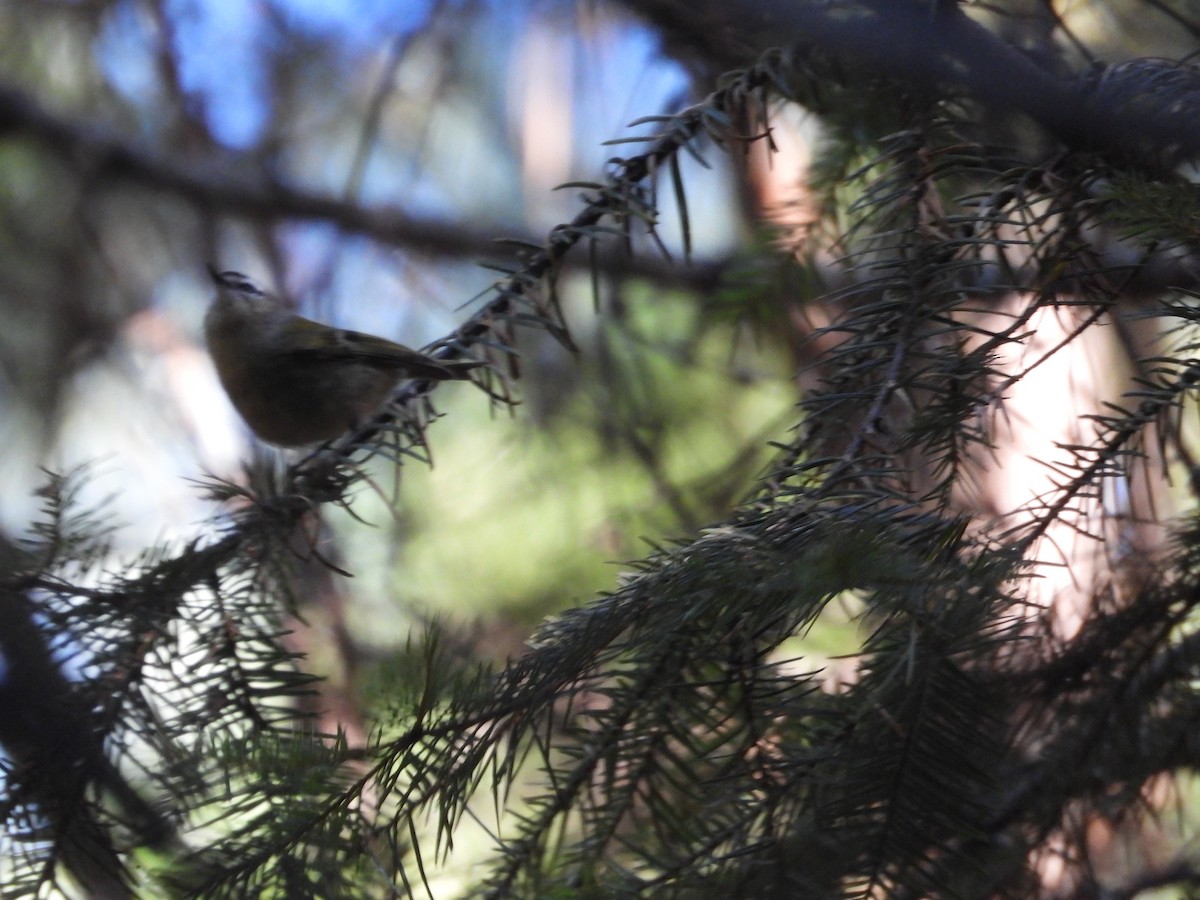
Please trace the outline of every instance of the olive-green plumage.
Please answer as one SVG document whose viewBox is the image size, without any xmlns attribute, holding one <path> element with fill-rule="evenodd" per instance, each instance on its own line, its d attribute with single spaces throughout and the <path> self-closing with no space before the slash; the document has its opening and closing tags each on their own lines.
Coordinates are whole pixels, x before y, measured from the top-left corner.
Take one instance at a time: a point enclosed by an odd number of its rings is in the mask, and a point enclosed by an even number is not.
<svg viewBox="0 0 1200 900">
<path fill-rule="evenodd" d="M 475 361 L 442 361 L 379 337 L 326 325 L 295 315 L 282 300 L 259 289 L 237 272 L 212 273 L 218 291 L 205 319 L 205 337 L 222 385 L 242 418 L 262 440 L 289 448 L 325 441 L 365 424 L 379 409 L 399 381 L 409 378 L 456 380 L 469 378 L 469 371 L 483 364 Z"/>
</svg>

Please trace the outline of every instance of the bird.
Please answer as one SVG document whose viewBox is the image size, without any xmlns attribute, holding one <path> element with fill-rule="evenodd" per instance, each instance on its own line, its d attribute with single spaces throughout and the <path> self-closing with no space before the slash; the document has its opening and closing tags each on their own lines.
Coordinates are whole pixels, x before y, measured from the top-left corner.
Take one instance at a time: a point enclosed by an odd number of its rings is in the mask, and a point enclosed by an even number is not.
<svg viewBox="0 0 1200 900">
<path fill-rule="evenodd" d="M 280 296 L 263 291 L 242 273 L 208 267 L 217 292 L 204 320 L 205 341 L 223 389 L 246 424 L 263 441 L 283 447 L 300 447 L 327 441 L 367 424 L 400 381 L 415 378 L 436 381 L 469 379 L 471 371 L 485 364 L 478 360 L 441 360 L 378 336 L 322 324 L 295 314 Z"/>
</svg>

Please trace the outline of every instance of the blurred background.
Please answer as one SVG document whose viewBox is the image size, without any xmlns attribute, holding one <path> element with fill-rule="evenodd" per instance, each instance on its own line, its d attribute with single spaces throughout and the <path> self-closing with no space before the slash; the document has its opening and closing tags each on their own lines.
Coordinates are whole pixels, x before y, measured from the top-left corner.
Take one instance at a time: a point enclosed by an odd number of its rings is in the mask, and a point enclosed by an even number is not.
<svg viewBox="0 0 1200 900">
<path fill-rule="evenodd" d="M 266 288 L 287 293 L 305 315 L 420 346 L 451 331 L 498 275 L 479 262 L 505 259 L 497 238 L 541 243 L 551 227 L 574 214 L 579 190 L 553 190 L 561 182 L 595 179 L 631 120 L 684 106 L 692 89 L 685 69 L 663 55 L 655 33 L 610 5 L 564 3 L 330 3 L 278 2 L 0 3 L 3 87 L 8 104 L 27 104 L 53 123 L 37 134 L 8 133 L 0 147 L 0 318 L 0 475 L 3 528 L 18 535 L 30 518 L 41 469 L 94 463 L 91 486 L 119 523 L 118 549 L 133 551 L 161 538 L 191 533 L 212 511 L 189 482 L 207 472 L 231 478 L 253 442 L 223 396 L 203 348 L 201 321 L 211 294 L 204 263 L 244 272 Z M 567 317 L 581 351 L 577 357 L 550 343 L 525 345 L 517 416 L 495 415 L 484 396 L 458 384 L 438 392 L 443 420 L 431 432 L 434 469 L 405 468 L 398 521 L 365 496 L 359 511 L 379 527 L 355 530 L 344 564 L 357 575 L 345 625 L 354 644 L 402 641 L 413 610 L 499 627 L 497 654 L 514 650 L 524 629 L 558 605 L 584 598 L 613 580 L 615 562 L 641 554 L 641 536 L 682 534 L 706 522 L 746 490 L 791 402 L 787 356 L 774 338 L 707 307 L 718 279 L 756 230 L 723 153 L 688 173 L 694 259 L 683 263 L 677 225 L 665 220 L 661 235 L 674 256 L 613 253 L 604 261 L 600 311 L 585 267 L 565 279 Z M 302 207 L 325 201 L 324 216 Z M 292 201 L 270 196 L 283 185 Z"/>
<path fill-rule="evenodd" d="M 290 296 L 302 314 L 420 347 L 454 330 L 516 257 L 505 240 L 541 245 L 552 227 L 575 216 L 583 189 L 560 184 L 601 180 L 606 162 L 631 146 L 611 141 L 655 132 L 639 119 L 676 112 L 705 95 L 731 61 L 750 62 L 765 43 L 703 28 L 705 3 L 672 20 L 670 3 L 256 0 L 0 0 L 0 531 L 19 538 L 33 517 L 43 473 L 90 465 L 83 503 L 102 507 L 114 525 L 113 566 L 159 543 L 201 534 L 221 512 L 193 483 L 209 473 L 236 481 L 259 448 L 224 398 L 203 346 L 201 322 L 211 294 L 205 264 L 244 272 L 264 287 Z M 686 241 L 672 197 L 664 196 L 657 235 L 602 249 L 595 281 L 585 253 L 569 259 L 560 294 L 577 355 L 542 334 L 523 338 L 515 412 L 500 411 L 468 384 L 443 386 L 433 400 L 442 417 L 428 431 L 433 468 L 383 466 L 349 513 L 329 510 L 319 539 L 322 554 L 355 576 L 348 580 L 316 564 L 300 586 L 303 618 L 291 640 L 330 683 L 319 704 L 329 723 L 360 737 L 376 668 L 432 617 L 452 623 L 466 653 L 500 662 L 516 653 L 537 621 L 615 585 L 624 562 L 721 519 L 752 489 L 780 441 L 789 441 L 812 329 L 826 320 L 807 303 L 836 283 L 834 243 L 797 239 L 817 217 L 807 185 L 808 165 L 825 132 L 819 120 L 782 103 L 772 119 L 775 155 L 761 141 L 735 151 L 716 146 L 682 164 L 690 219 Z M 1167 4 L 1107 1 L 1058 4 L 1075 37 L 1109 61 L 1140 55 L 1183 55 L 1197 42 Z M 809 666 L 834 665 L 838 632 L 816 628 L 806 655 Z M 1004 26 L 1020 44 L 1021 10 L 1050 4 L 1013 2 Z"/>
<path fill-rule="evenodd" d="M 452 331 L 478 304 L 512 253 L 498 238 L 542 244 L 549 229 L 577 213 L 581 189 L 558 184 L 600 179 L 606 161 L 625 148 L 604 142 L 654 130 L 626 127 L 634 119 L 679 110 L 706 89 L 701 75 L 664 51 L 662 36 L 618 5 L 586 3 L 139 0 L 56 2 L 0 2 L 0 496 L 0 530 L 19 539 L 35 515 L 43 473 L 89 465 L 80 502 L 101 509 L 114 527 L 111 568 L 157 545 L 206 533 L 223 514 L 194 484 L 209 474 L 237 481 L 249 459 L 282 453 L 256 444 L 223 395 L 203 346 L 202 319 L 212 292 L 205 264 L 244 272 L 265 288 L 287 294 L 303 315 L 421 346 Z M 788 154 L 769 164 L 762 150 L 751 164 L 717 150 L 684 164 L 690 215 L 688 260 L 676 216 L 662 218 L 660 240 L 604 250 L 597 282 L 580 253 L 562 277 L 562 301 L 578 355 L 542 335 L 525 338 L 514 415 L 465 384 L 444 387 L 433 400 L 442 417 L 428 432 L 434 466 L 405 465 L 393 507 L 394 469 L 383 464 L 349 513 L 327 509 L 319 539 L 320 554 L 355 576 L 345 579 L 314 562 L 296 586 L 301 606 L 290 641 L 329 682 L 313 705 L 326 727 L 362 740 L 376 672 L 430 618 L 451 623 L 468 653 L 497 663 L 519 652 L 537 621 L 615 584 L 622 562 L 717 519 L 743 497 L 787 430 L 795 401 L 786 304 L 752 305 L 777 263 L 762 263 L 764 193 L 750 179 L 795 181 L 804 141 L 780 136 Z"/>
<path fill-rule="evenodd" d="M 302 314 L 420 346 L 450 332 L 477 304 L 514 255 L 499 239 L 541 244 L 549 230 L 578 212 L 581 190 L 559 184 L 600 180 L 606 161 L 633 145 L 605 143 L 655 131 L 635 119 L 675 112 L 707 93 L 722 67 L 770 41 L 703 27 L 710 12 L 702 3 L 683 16 L 667 2 L 324 2 L 320 0 L 8 0 L 0 9 L 0 528 L 19 537 L 34 514 L 42 470 L 91 465 L 86 498 L 112 514 L 116 555 L 138 553 L 156 541 L 193 535 L 216 511 L 191 482 L 207 473 L 236 479 L 255 444 L 222 394 L 203 346 L 200 324 L 211 295 L 205 263 L 239 271 L 292 299 Z M 463 625 L 477 651 L 503 660 L 543 616 L 614 584 L 621 562 L 720 518 L 743 497 L 793 423 L 797 371 L 812 361 L 801 343 L 822 315 L 804 304 L 838 277 L 821 242 L 795 239 L 816 216 L 805 185 L 811 149 L 823 133 L 817 118 L 781 104 L 773 119 L 774 156 L 760 142 L 732 155 L 719 148 L 683 162 L 689 221 L 687 259 L 672 196 L 665 189 L 657 236 L 603 251 L 595 283 L 582 252 L 564 274 L 562 298 L 578 355 L 541 336 L 523 345 L 516 414 L 500 413 L 468 385 L 442 387 L 435 402 L 445 416 L 430 432 L 433 467 L 405 466 L 396 514 L 389 511 L 391 469 L 355 508 L 374 528 L 330 514 L 322 552 L 356 575 L 353 581 L 313 577 L 311 621 L 323 639 L 303 641 L 329 673 L 402 643 L 413 624 L 435 615 Z M 1195 40 L 1166 6 L 1077 2 L 1061 11 L 1074 36 L 1108 58 L 1185 52 Z M 1017 38 L 1038 19 L 1011 2 L 997 20 Z M 771 242 L 786 230 L 799 249 L 779 254 Z"/>
</svg>

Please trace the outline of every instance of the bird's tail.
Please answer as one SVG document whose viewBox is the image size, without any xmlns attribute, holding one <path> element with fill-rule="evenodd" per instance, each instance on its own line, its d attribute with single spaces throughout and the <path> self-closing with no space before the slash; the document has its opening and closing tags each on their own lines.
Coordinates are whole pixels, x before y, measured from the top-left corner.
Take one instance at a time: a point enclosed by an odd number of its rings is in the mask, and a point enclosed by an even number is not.
<svg viewBox="0 0 1200 900">
<path fill-rule="evenodd" d="M 439 360 L 428 357 L 423 361 L 410 362 L 407 366 L 409 378 L 425 378 L 435 380 L 466 380 L 470 378 L 471 371 L 485 365 L 485 362 L 477 360 Z"/>
</svg>

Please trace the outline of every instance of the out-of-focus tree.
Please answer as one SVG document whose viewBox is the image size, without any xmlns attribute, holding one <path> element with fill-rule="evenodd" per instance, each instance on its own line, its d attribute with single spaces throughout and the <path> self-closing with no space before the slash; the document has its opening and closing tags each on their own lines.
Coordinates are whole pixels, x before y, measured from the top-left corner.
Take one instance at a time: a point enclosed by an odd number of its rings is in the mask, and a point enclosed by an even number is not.
<svg viewBox="0 0 1200 900">
<path fill-rule="evenodd" d="M 1190 836 L 1200 532 L 1187 517 L 1197 489 L 1193 412 L 1200 72 L 1189 62 L 1200 28 L 1187 3 L 892 0 L 587 4 L 254 4 L 120 0 L 110 3 L 0 3 L 0 378 L 6 502 L 0 564 L 0 737 L 5 755 L 6 889 L 20 895 L 377 896 L 380 892 L 520 896 L 1121 896 L 1200 880 Z M 317 317 L 482 361 L 473 390 L 406 383 L 370 425 L 308 453 L 250 452 L 197 344 L 207 262 L 249 272 Z M 35 467 L 102 458 L 100 466 L 48 479 L 25 505 Z M 616 579 L 602 563 L 636 556 L 642 534 L 655 549 Z M 1180 825 L 1154 816 L 1176 802 Z"/>
</svg>

